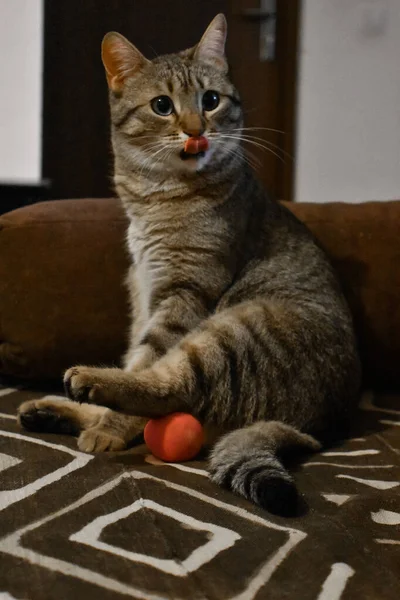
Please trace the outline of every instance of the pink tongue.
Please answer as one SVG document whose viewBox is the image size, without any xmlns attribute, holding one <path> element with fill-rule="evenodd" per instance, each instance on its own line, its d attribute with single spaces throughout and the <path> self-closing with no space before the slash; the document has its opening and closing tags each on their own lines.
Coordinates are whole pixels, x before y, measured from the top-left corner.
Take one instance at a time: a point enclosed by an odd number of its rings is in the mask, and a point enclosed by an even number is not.
<svg viewBox="0 0 400 600">
<path fill-rule="evenodd" d="M 207 138 L 203 136 L 189 137 L 185 143 L 184 151 L 189 154 L 197 154 L 208 149 L 209 144 Z"/>
</svg>

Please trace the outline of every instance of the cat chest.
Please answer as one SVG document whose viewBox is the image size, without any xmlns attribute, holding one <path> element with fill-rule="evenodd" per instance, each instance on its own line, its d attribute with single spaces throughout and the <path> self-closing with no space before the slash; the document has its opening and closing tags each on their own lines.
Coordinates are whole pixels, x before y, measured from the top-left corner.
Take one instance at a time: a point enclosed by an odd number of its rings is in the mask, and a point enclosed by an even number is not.
<svg viewBox="0 0 400 600">
<path fill-rule="evenodd" d="M 143 235 L 141 231 L 134 227 L 130 227 L 128 239 L 128 245 L 133 261 L 135 268 L 135 285 L 137 300 L 140 306 L 140 311 L 143 318 L 150 317 L 150 310 L 151 296 L 158 287 L 163 285 L 171 278 L 171 266 L 168 260 L 168 253 L 161 243 L 154 240 L 149 242 L 149 236 Z"/>
</svg>

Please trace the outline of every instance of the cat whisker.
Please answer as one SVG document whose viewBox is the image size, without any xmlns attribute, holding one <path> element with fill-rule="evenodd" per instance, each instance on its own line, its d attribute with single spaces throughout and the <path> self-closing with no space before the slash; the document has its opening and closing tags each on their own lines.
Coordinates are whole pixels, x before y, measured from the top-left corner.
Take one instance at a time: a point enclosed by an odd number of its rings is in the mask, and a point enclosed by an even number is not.
<svg viewBox="0 0 400 600">
<path fill-rule="evenodd" d="M 239 147 L 234 148 L 225 148 L 225 151 L 231 156 L 235 157 L 239 157 L 254 170 L 257 171 L 261 165 L 261 161 L 254 155 L 246 149 Z M 250 156 L 246 156 L 249 152 Z"/>
<path fill-rule="evenodd" d="M 253 140 L 257 141 L 274 146 L 283 152 L 285 151 L 279 146 L 279 145 L 264 138 L 256 136 L 249 134 L 244 134 L 239 132 L 237 133 L 231 133 L 232 129 L 227 133 L 218 133 L 213 135 L 218 136 L 226 136 L 233 135 L 239 137 L 244 140 L 246 139 L 249 140 Z"/>
<path fill-rule="evenodd" d="M 157 141 L 156 142 L 147 144 L 140 146 L 140 149 L 144 151 L 147 155 L 151 153 L 151 157 L 155 155 L 151 152 L 155 149 L 160 149 L 160 143 L 161 142 Z M 176 148 L 176 144 L 166 144 L 164 143 L 162 147 L 163 148 L 167 148 L 165 147 L 172 148 Z"/>
<path fill-rule="evenodd" d="M 241 136 L 232 136 L 231 135 L 232 139 L 236 139 L 240 140 L 244 142 L 251 143 L 255 146 L 262 149 L 266 150 L 271 151 L 271 146 L 276 148 L 281 151 L 284 152 L 279 146 L 262 138 L 258 138 L 254 136 L 239 135 Z"/>
<path fill-rule="evenodd" d="M 277 133 L 284 135 L 286 135 L 286 132 L 282 130 L 266 127 L 239 127 L 241 128 L 236 128 L 229 130 L 232 131 L 245 131 L 260 130 L 272 132 Z"/>
<path fill-rule="evenodd" d="M 132 143 L 134 143 L 138 140 L 148 139 L 150 138 L 154 140 L 158 139 L 156 134 L 148 135 L 144 135 L 134 136 L 126 132 L 122 132 L 123 134 L 124 135 L 132 139 Z"/>
<path fill-rule="evenodd" d="M 244 141 L 248 141 L 255 140 L 266 144 L 269 146 L 278 150 L 284 154 L 288 159 L 293 160 L 294 160 L 292 155 L 291 155 L 277 144 L 268 140 L 255 136 L 247 135 L 243 135 L 242 138 Z"/>
<path fill-rule="evenodd" d="M 256 155 L 246 148 L 243 149 L 245 153 L 252 161 L 256 166 L 257 164 L 257 168 L 261 167 L 262 163 L 260 159 Z"/>
<path fill-rule="evenodd" d="M 175 150 L 175 146 L 171 147 L 171 145 L 167 146 L 168 145 L 165 145 L 156 152 L 151 154 L 147 160 L 145 161 L 144 166 L 145 167 L 147 163 L 150 163 L 150 167 L 147 172 L 147 175 L 150 175 L 151 171 L 155 168 L 157 164 L 161 162 L 161 160 L 167 157 L 169 152 L 170 153 L 171 153 Z M 158 160 L 154 160 L 156 156 L 160 155 L 161 154 L 161 156 L 159 156 Z M 166 156 L 160 153 L 165 152 L 167 153 Z M 142 175 L 143 170 L 143 166 L 141 172 Z"/>
<path fill-rule="evenodd" d="M 259 142 L 249 138 L 239 135 L 221 134 L 218 136 L 222 139 L 233 139 L 251 144 L 260 149 L 271 153 L 284 163 L 284 159 L 276 152 L 272 148 L 268 146 L 266 141 L 262 144 Z"/>
</svg>

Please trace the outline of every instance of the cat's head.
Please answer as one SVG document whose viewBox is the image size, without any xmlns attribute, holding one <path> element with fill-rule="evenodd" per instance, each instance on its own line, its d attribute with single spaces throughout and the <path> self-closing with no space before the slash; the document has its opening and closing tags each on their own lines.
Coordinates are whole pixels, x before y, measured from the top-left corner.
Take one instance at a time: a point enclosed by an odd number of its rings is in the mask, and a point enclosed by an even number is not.
<svg viewBox="0 0 400 600">
<path fill-rule="evenodd" d="M 162 56 L 150 61 L 143 56 L 138 49 L 118 33 L 111 32 L 105 36 L 102 46 L 102 56 L 110 92 L 113 147 L 118 162 L 128 169 L 144 173 L 167 172 L 182 174 L 193 174 L 210 170 L 217 170 L 223 163 L 239 153 L 239 135 L 242 124 L 242 112 L 238 93 L 229 78 L 225 50 L 227 27 L 225 17 L 220 13 L 213 20 L 197 45 L 180 53 Z"/>
</svg>

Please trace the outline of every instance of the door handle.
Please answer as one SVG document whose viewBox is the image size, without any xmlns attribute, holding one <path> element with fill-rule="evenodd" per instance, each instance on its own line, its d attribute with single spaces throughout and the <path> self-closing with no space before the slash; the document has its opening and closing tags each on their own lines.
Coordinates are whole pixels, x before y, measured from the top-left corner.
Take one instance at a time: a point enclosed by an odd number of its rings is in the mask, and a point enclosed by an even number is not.
<svg viewBox="0 0 400 600">
<path fill-rule="evenodd" d="M 261 62 L 270 62 L 275 60 L 276 50 L 276 21 L 277 17 L 276 4 L 276 0 L 260 0 L 260 8 L 250 8 L 242 11 L 241 14 L 244 18 L 251 20 L 260 22 L 260 32 L 259 57 Z"/>
</svg>

